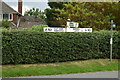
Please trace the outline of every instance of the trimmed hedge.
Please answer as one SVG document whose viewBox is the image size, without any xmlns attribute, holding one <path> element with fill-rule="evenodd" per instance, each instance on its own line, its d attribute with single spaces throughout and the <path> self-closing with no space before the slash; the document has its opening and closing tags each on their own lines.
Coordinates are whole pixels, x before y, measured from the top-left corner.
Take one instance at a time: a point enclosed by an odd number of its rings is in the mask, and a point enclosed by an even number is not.
<svg viewBox="0 0 120 80">
<path fill-rule="evenodd" d="M 2 64 L 21 64 L 38 63 L 42 63 L 59 62 L 68 61 L 79 60 L 94 59 L 105 58 L 109 58 L 110 50 L 110 32 L 103 32 L 85 33 L 49 33 L 30 31 L 3 31 L 2 44 L 2 57 L 3 61 Z M 119 44 L 118 44 L 120 41 L 120 32 L 114 32 L 113 53 L 113 58 L 120 58 L 120 56 L 118 55 L 120 48 Z"/>
<path fill-rule="evenodd" d="M 36 25 L 38 26 L 34 26 L 33 25 L 32 30 L 39 31 L 43 31 L 44 27 L 48 27 L 48 25 Z"/>
<path fill-rule="evenodd" d="M 3 26 L 5 28 L 9 28 L 11 24 L 11 22 L 5 19 L 2 20 L 2 25 L 0 26 Z"/>
</svg>

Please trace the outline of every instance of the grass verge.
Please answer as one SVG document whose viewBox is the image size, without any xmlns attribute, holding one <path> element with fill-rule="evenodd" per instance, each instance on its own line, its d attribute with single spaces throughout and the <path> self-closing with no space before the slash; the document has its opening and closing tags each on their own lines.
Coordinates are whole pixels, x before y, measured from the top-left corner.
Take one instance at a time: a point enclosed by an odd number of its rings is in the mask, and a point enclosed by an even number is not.
<svg viewBox="0 0 120 80">
<path fill-rule="evenodd" d="M 96 59 L 92 60 L 78 61 L 65 62 L 57 63 L 51 63 L 35 64 L 27 64 L 11 65 L 3 65 L 2 68 L 2 77 L 14 77 L 27 76 L 31 76 L 46 75 L 50 75 L 63 74 L 78 73 L 90 72 L 105 71 L 115 71 L 113 70 L 117 71 L 118 69 L 118 65 L 119 65 L 118 62 L 118 60 L 114 59 L 113 62 L 110 62 L 109 59 Z"/>
</svg>

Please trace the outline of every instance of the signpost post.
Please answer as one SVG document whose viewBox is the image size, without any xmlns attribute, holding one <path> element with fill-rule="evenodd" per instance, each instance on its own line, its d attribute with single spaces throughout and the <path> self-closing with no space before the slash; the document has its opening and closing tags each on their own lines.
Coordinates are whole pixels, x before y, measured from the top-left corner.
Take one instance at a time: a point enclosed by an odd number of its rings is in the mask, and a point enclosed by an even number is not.
<svg viewBox="0 0 120 80">
<path fill-rule="evenodd" d="M 112 62 L 112 50 L 113 38 L 113 28 L 117 27 L 116 26 L 113 21 L 112 19 L 111 21 L 111 32 L 110 45 L 110 62 Z"/>
</svg>

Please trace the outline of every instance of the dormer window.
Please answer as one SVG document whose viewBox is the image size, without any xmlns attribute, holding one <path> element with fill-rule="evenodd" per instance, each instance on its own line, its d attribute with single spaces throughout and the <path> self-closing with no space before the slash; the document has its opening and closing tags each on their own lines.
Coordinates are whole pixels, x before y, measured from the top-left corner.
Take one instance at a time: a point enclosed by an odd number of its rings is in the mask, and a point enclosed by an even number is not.
<svg viewBox="0 0 120 80">
<path fill-rule="evenodd" d="M 3 19 L 7 19 L 8 21 L 12 21 L 13 19 L 13 15 L 11 14 L 3 14 Z"/>
</svg>

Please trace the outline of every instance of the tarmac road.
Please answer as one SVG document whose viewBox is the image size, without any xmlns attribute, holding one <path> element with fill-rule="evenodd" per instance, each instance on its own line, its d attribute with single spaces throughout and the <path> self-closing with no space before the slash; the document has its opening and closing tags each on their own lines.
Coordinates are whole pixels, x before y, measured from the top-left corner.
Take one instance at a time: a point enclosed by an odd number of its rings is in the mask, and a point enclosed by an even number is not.
<svg viewBox="0 0 120 80">
<path fill-rule="evenodd" d="M 16 77 L 19 78 L 118 78 L 118 71 L 107 71 L 105 72 L 99 72 L 87 73 L 83 73 L 69 74 L 56 75 L 44 76 L 36 76 L 22 77 Z"/>
</svg>

